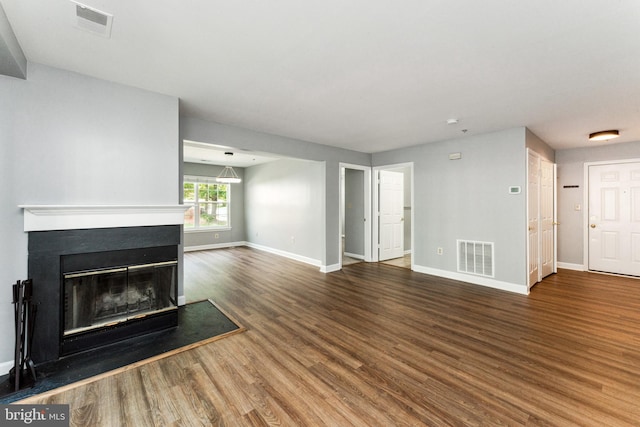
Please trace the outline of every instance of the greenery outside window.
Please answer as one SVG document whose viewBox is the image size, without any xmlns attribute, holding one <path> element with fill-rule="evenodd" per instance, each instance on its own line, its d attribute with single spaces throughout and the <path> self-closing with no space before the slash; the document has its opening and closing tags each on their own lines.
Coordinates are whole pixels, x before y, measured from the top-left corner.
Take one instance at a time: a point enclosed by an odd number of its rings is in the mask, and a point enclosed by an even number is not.
<svg viewBox="0 0 640 427">
<path fill-rule="evenodd" d="M 217 183 L 214 178 L 192 177 L 185 177 L 183 188 L 183 201 L 184 205 L 189 207 L 185 213 L 185 217 L 184 226 L 185 230 L 214 229 L 230 228 L 230 185 L 223 183 Z"/>
</svg>

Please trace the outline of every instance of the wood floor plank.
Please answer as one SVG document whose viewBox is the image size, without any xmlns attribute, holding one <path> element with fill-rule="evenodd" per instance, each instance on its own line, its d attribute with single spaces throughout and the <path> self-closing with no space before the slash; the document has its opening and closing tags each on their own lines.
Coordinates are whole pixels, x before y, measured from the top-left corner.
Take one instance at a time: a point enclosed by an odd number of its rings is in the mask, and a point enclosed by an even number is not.
<svg viewBox="0 0 640 427">
<path fill-rule="evenodd" d="M 454 426 L 489 425 L 522 426 L 638 426 L 640 412 L 640 279 L 564 270 L 545 279 L 526 296 L 426 275 L 389 265 L 362 262 L 344 267 L 342 271 L 324 274 L 314 267 L 244 247 L 185 254 L 185 293 L 190 301 L 209 298 L 245 327 L 247 331 L 111 375 L 28 400 L 33 403 L 70 403 L 73 425 L 122 425 L 337 426 Z"/>
</svg>

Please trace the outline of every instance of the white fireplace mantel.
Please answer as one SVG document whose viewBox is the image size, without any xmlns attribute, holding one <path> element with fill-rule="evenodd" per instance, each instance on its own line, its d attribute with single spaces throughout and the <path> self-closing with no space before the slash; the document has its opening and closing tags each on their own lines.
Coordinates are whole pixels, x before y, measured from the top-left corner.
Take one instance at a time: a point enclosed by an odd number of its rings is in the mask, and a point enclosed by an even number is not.
<svg viewBox="0 0 640 427">
<path fill-rule="evenodd" d="M 40 231 L 122 227 L 168 225 L 179 225 L 184 223 L 184 213 L 188 206 L 180 205 L 19 205 L 24 211 L 24 231 Z"/>
</svg>

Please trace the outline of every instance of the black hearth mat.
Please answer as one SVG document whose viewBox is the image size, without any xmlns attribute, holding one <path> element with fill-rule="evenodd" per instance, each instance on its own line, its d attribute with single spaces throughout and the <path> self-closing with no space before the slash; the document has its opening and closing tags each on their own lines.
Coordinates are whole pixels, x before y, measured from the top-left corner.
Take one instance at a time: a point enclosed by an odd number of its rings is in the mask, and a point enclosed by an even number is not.
<svg viewBox="0 0 640 427">
<path fill-rule="evenodd" d="M 10 403 L 116 369 L 174 350 L 205 340 L 243 329 L 221 312 L 211 301 L 206 300 L 179 307 L 178 323 L 177 327 L 126 340 L 107 346 L 64 357 L 55 362 L 37 366 L 37 380 L 33 386 L 14 392 L 8 375 L 0 376 L 0 404 Z"/>
</svg>

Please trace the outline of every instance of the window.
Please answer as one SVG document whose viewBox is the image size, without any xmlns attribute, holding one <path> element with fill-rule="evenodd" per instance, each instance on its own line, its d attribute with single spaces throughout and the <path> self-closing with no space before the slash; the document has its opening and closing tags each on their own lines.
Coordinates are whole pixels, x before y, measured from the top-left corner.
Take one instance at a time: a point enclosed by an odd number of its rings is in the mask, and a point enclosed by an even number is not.
<svg viewBox="0 0 640 427">
<path fill-rule="evenodd" d="M 184 224 L 185 230 L 207 229 L 218 228 L 230 228 L 229 216 L 230 200 L 230 184 L 216 183 L 213 178 L 191 177 L 185 177 L 183 189 L 183 201 L 185 206 L 191 206 L 185 213 L 185 219 Z"/>
</svg>

